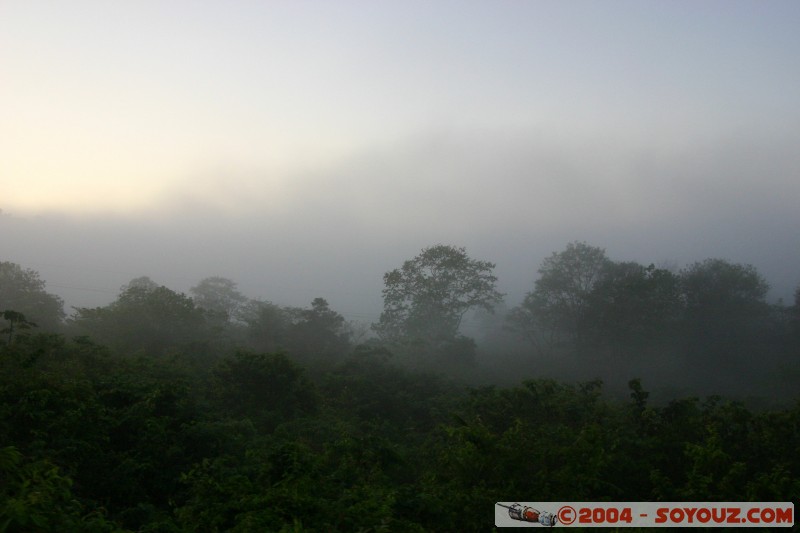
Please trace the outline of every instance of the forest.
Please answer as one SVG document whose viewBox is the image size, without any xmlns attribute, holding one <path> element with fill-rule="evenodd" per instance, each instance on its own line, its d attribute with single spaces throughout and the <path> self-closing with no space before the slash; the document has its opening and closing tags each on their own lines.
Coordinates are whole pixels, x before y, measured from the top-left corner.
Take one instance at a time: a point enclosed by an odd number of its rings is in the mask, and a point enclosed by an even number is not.
<svg viewBox="0 0 800 533">
<path fill-rule="evenodd" d="M 218 276 L 204 278 L 183 295 L 146 277 L 132 279 L 107 306 L 66 310 L 36 271 L 6 260 L 0 267 L 0 532 L 25 531 L 208 531 L 344 531 L 491 531 L 497 501 L 800 501 L 800 286 L 791 302 L 768 302 L 768 283 L 753 266 L 707 258 L 680 269 L 611 260 L 602 248 L 574 241 L 544 260 L 528 293 L 516 307 L 506 307 L 490 262 L 471 258 L 463 247 L 436 244 L 383 275 L 383 313 L 374 325 L 352 324 L 320 297 L 297 309 L 240 294 L 236 281 Z"/>
</svg>

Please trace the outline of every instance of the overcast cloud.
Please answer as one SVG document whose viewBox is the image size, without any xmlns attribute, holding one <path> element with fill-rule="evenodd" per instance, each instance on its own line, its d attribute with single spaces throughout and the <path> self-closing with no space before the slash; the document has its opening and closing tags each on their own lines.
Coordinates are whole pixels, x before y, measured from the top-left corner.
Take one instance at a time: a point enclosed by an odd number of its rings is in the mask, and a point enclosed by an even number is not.
<svg viewBox="0 0 800 533">
<path fill-rule="evenodd" d="M 9 2 L 0 6 L 0 222 L 0 257 L 36 269 L 71 306 L 104 305 L 133 277 L 144 275 L 183 292 L 205 276 L 220 275 L 236 280 L 247 295 L 300 306 L 321 295 L 350 319 L 374 320 L 380 310 L 381 276 L 428 245 L 443 243 L 465 246 L 472 257 L 493 261 L 509 304 L 514 306 L 532 286 L 540 261 L 575 239 L 606 248 L 611 259 L 683 265 L 713 256 L 755 265 L 773 286 L 772 297 L 788 299 L 800 281 L 800 74 L 794 65 L 800 54 L 800 9 L 795 2 L 672 2 L 668 4 L 570 2 L 306 3 L 94 3 Z"/>
</svg>

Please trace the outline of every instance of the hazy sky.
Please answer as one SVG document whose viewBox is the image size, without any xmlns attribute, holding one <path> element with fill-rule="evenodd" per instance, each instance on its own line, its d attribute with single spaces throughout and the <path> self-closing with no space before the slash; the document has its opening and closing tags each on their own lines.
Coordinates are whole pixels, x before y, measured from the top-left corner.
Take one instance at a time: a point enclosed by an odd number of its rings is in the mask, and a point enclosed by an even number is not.
<svg viewBox="0 0 800 533">
<path fill-rule="evenodd" d="M 532 286 L 540 260 L 575 239 L 605 247 L 612 259 L 676 264 L 716 257 L 755 264 L 774 287 L 773 296 L 788 297 L 800 280 L 800 2 L 793 1 L 387 1 L 141 1 L 119 2 L 0 0 L 0 249 L 0 257 L 37 269 L 71 305 L 99 305 L 112 299 L 121 284 L 142 273 L 181 291 L 208 275 L 224 275 L 237 281 L 248 294 L 300 306 L 321 295 L 352 318 L 373 318 L 380 305 L 381 275 L 427 246 L 441 242 L 465 246 L 474 257 L 493 261 L 511 306 Z"/>
</svg>

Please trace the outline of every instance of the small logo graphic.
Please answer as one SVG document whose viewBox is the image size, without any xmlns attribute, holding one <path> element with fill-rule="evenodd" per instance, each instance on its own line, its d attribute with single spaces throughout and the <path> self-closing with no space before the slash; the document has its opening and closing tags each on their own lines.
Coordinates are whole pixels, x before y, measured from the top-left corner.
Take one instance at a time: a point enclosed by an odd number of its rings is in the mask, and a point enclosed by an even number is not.
<svg viewBox="0 0 800 533">
<path fill-rule="evenodd" d="M 509 506 L 501 503 L 497 503 L 498 506 L 508 509 L 508 513 L 509 517 L 515 520 L 527 522 L 538 523 L 547 527 L 554 527 L 558 519 L 555 514 L 545 511 L 540 511 L 534 508 L 515 503 Z"/>
<path fill-rule="evenodd" d="M 560 508 L 557 514 L 558 520 L 565 525 L 570 525 L 576 520 L 577 514 L 575 510 L 572 506 L 567 505 Z"/>
</svg>

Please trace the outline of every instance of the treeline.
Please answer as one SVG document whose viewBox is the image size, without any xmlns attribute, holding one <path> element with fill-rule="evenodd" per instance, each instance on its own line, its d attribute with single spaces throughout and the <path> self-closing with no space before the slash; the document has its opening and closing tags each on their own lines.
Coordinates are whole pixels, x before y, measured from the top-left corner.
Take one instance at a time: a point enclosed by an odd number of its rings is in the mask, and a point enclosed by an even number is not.
<svg viewBox="0 0 800 533">
<path fill-rule="evenodd" d="M 539 269 L 539 277 L 521 305 L 510 311 L 507 324 L 527 339 L 529 348 L 542 360 L 606 377 L 646 376 L 650 383 L 678 394 L 714 391 L 741 398 L 759 397 L 765 402 L 779 403 L 795 396 L 800 366 L 800 287 L 795 291 L 793 304 L 767 302 L 768 284 L 753 266 L 733 263 L 720 259 L 706 259 L 676 270 L 610 260 L 602 249 L 582 243 L 572 243 L 545 260 Z"/>
<path fill-rule="evenodd" d="M 61 299 L 48 293 L 38 273 L 7 262 L 0 263 L 0 310 L 7 312 L 6 333 L 35 324 L 42 330 L 62 333 L 69 337 L 86 336 L 121 353 L 161 354 L 191 350 L 198 360 L 240 347 L 262 353 L 283 350 L 302 363 L 329 364 L 363 343 L 383 347 L 407 367 L 447 373 L 475 374 L 498 374 L 497 367 L 515 365 L 525 378 L 559 367 L 559 376 L 610 377 L 609 369 L 626 380 L 633 376 L 661 377 L 665 383 L 685 384 L 685 391 L 715 391 L 715 386 L 744 384 L 746 392 L 792 395 L 800 356 L 800 286 L 791 304 L 767 302 L 768 283 L 754 267 L 711 258 L 678 270 L 609 259 L 603 249 L 575 241 L 546 259 L 538 270 L 538 277 L 520 305 L 507 310 L 497 289 L 493 263 L 470 258 L 463 248 L 441 245 L 425 248 L 419 255 L 384 275 L 384 312 L 372 327 L 349 323 L 322 298 L 314 299 L 308 308 L 286 307 L 244 296 L 233 281 L 219 276 L 203 279 L 186 296 L 142 276 L 123 286 L 115 301 L 104 307 L 76 309 L 66 318 Z M 464 334 L 463 320 L 480 321 L 480 334 L 477 339 Z"/>
<path fill-rule="evenodd" d="M 796 500 L 800 493 L 800 412 L 795 385 L 800 351 L 800 289 L 792 305 L 766 303 L 767 284 L 753 267 L 708 259 L 678 271 L 609 260 L 602 249 L 574 242 L 542 263 L 537 280 L 521 305 L 503 313 L 492 262 L 471 259 L 463 248 L 435 245 L 384 276 L 384 311 L 370 331 L 349 323 L 320 297 L 301 309 L 246 298 L 231 279 L 206 277 L 184 295 L 143 277 L 134 279 L 105 307 L 77 309 L 67 318 L 61 299 L 47 292 L 37 272 L 0 261 L 0 531 L 483 531 L 491 526 L 496 501 Z M 651 402 L 648 370 L 668 383 L 725 383 L 733 387 L 781 388 L 782 406 L 765 409 L 715 396 L 677 395 Z M 626 396 L 609 398 L 600 380 L 574 381 L 579 374 L 625 376 Z M 478 311 L 490 327 L 479 341 L 464 335 L 463 319 Z M 505 375 L 507 387 L 475 386 Z M 542 379 L 549 367 L 563 380 Z"/>
<path fill-rule="evenodd" d="M 433 246 L 384 275 L 384 311 L 374 325 L 349 323 L 322 298 L 314 299 L 307 308 L 288 307 L 244 296 L 233 280 L 213 276 L 202 280 L 184 295 L 143 276 L 130 281 L 111 304 L 96 308 L 78 308 L 67 318 L 60 298 L 46 292 L 38 273 L 7 262 L 0 263 L 0 309 L 8 315 L 3 330 L 8 337 L 34 323 L 43 331 L 59 332 L 70 338 L 84 335 L 120 353 L 162 354 L 190 349 L 198 363 L 240 347 L 257 352 L 284 351 L 301 364 L 330 365 L 361 344 L 387 349 L 400 366 L 458 377 L 473 384 L 516 384 L 522 378 L 541 377 L 569 380 L 603 379 L 607 390 L 622 395 L 630 377 L 641 377 L 649 384 L 658 401 L 689 394 L 722 394 L 765 407 L 785 404 L 793 399 L 800 374 L 800 286 L 791 302 L 768 303 L 768 283 L 754 267 L 719 259 L 705 259 L 678 270 L 609 259 L 603 249 L 575 241 L 543 261 L 537 278 L 519 306 L 510 309 L 503 304 L 507 296 L 497 292 L 493 262 L 471 259 L 463 248 L 443 245 Z"/>
</svg>

